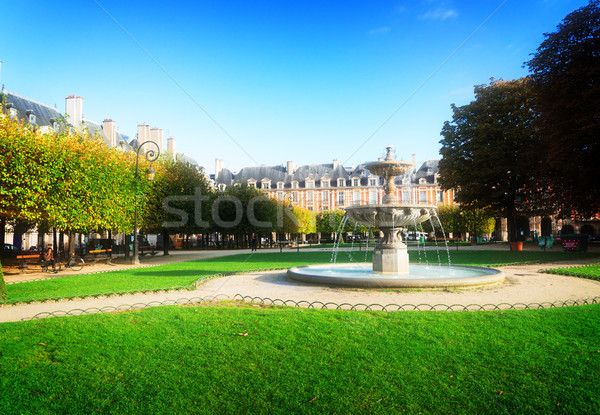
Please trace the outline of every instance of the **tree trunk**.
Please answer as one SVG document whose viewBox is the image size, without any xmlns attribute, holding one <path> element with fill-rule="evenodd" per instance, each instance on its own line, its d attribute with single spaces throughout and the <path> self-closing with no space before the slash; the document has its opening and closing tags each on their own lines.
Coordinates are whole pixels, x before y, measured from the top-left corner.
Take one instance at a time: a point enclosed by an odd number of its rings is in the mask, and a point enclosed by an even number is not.
<svg viewBox="0 0 600 415">
<path fill-rule="evenodd" d="M 4 253 L 4 246 L 5 238 L 6 232 L 5 234 L 6 222 L 6 218 L 1 216 L 0 221 L 0 258 L 2 258 Z"/>
<path fill-rule="evenodd" d="M 167 228 L 163 228 L 162 230 L 163 248 L 163 255 L 165 256 L 169 255 L 169 244 L 170 240 L 169 233 Z"/>
</svg>

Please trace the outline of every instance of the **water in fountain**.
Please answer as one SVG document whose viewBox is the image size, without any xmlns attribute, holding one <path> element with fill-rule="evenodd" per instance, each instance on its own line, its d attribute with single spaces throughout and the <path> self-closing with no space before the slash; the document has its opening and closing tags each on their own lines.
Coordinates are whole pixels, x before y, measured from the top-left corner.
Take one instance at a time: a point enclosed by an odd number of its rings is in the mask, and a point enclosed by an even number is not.
<svg viewBox="0 0 600 415">
<path fill-rule="evenodd" d="M 455 266 L 442 267 L 419 264 L 409 266 L 407 247 L 402 240 L 400 229 L 415 224 L 415 232 L 420 224 L 435 216 L 435 206 L 415 204 L 400 204 L 396 194 L 395 177 L 406 173 L 413 167 L 411 163 L 393 160 L 391 148 L 387 148 L 387 155 L 385 159 L 365 166 L 371 173 L 383 177 L 385 194 L 381 205 L 351 206 L 346 208 L 346 215 L 338 230 L 342 230 L 346 220 L 351 219 L 358 223 L 380 228 L 384 235 L 374 249 L 372 264 L 335 264 L 341 237 L 334 248 L 333 265 L 321 265 L 290 268 L 287 275 L 293 279 L 310 282 L 362 287 L 436 287 L 477 285 L 500 282 L 505 278 L 501 271 L 479 267 Z"/>
<path fill-rule="evenodd" d="M 448 242 L 443 225 L 438 215 L 436 213 L 435 217 L 437 220 L 440 226 L 443 236 L 445 244 L 446 251 L 448 260 L 448 264 L 449 266 L 453 265 L 451 263 L 450 252 Z"/>
<path fill-rule="evenodd" d="M 337 231 L 336 232 L 336 238 L 334 241 L 334 246 L 333 246 L 331 262 L 334 264 L 336 263 L 339 250 L 339 246 L 342 240 L 343 240 L 342 235 L 342 231 L 345 227 L 346 223 L 348 219 L 347 215 L 342 218 L 342 219 L 339 226 Z"/>
</svg>

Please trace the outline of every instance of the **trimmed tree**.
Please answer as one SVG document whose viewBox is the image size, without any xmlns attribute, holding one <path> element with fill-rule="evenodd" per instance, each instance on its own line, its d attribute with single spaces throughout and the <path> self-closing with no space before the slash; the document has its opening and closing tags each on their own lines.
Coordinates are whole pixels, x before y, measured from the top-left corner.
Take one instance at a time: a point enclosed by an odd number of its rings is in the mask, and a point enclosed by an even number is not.
<svg viewBox="0 0 600 415">
<path fill-rule="evenodd" d="M 589 218 L 600 211 L 600 162 L 600 119 L 598 111 L 600 102 L 600 0 L 591 0 L 589 4 L 567 15 L 554 32 L 544 34 L 545 38 L 530 61 L 526 63 L 532 75 L 532 86 L 536 94 L 540 113 L 535 122 L 541 133 L 542 143 L 537 149 L 544 154 L 544 160 L 551 173 L 546 183 L 568 216 L 575 212 Z"/>
<path fill-rule="evenodd" d="M 526 79 L 507 81 L 492 79 L 490 85 L 475 86 L 475 100 L 467 105 L 459 107 L 452 104 L 453 118 L 451 122 L 446 122 L 442 130 L 441 150 L 442 158 L 439 163 L 440 181 L 443 190 L 454 189 L 457 202 L 476 208 L 486 208 L 495 216 L 508 218 L 509 241 L 516 241 L 516 213 L 526 214 L 538 212 L 546 207 L 547 197 L 539 183 L 541 164 L 535 155 L 539 148 L 539 142 L 533 123 L 535 116 L 535 105 L 534 98 Z"/>
</svg>

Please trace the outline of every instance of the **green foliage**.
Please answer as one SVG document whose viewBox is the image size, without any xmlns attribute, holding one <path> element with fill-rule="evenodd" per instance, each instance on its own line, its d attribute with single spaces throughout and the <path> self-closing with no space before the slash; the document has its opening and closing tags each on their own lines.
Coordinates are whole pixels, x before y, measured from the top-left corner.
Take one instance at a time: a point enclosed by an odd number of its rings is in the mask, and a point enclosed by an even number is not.
<svg viewBox="0 0 600 415">
<path fill-rule="evenodd" d="M 273 231 L 278 220 L 278 206 L 277 202 L 243 180 L 243 181 L 232 186 L 227 187 L 225 191 L 216 193 L 212 208 L 213 210 L 212 215 L 215 222 L 214 227 L 217 231 L 228 234 L 238 234 L 265 233 Z"/>
<path fill-rule="evenodd" d="M 511 81 L 493 80 L 490 85 L 480 85 L 475 87 L 475 100 L 461 108 L 452 104 L 453 116 L 452 122 L 446 122 L 442 130 L 441 153 L 443 157 L 439 162 L 440 182 L 444 189 L 454 189 L 457 202 L 477 208 L 486 208 L 494 215 L 508 218 L 509 237 L 512 242 L 516 237 L 516 227 L 515 220 L 517 212 L 526 213 L 539 212 L 547 207 L 547 197 L 539 183 L 541 165 L 533 155 L 539 150 L 539 142 L 533 123 L 535 116 L 535 102 L 534 97 L 525 79 Z"/>
<path fill-rule="evenodd" d="M 0 215 L 10 220 L 48 225 L 65 230 L 88 232 L 107 229 L 121 231 L 130 228 L 135 185 L 132 172 L 132 156 L 115 149 L 108 149 L 101 140 L 89 136 L 84 132 L 70 132 L 66 129 L 58 133 L 43 134 L 22 122 L 0 113 L 0 182 Z"/>
<path fill-rule="evenodd" d="M 153 231 L 161 233 L 164 227 L 171 233 L 202 233 L 207 231 L 211 225 L 211 205 L 213 198 L 213 191 L 204 174 L 195 166 L 184 161 L 163 157 L 153 164 L 156 174 L 154 182 L 150 183 L 145 200 L 141 205 L 141 219 L 142 227 L 148 232 Z"/>
<path fill-rule="evenodd" d="M 544 142 L 537 148 L 550 171 L 548 180 L 545 184 L 559 201 L 568 217 L 574 211 L 588 218 L 600 211 L 600 162 L 600 124 L 597 119 L 600 106 L 600 52 L 600 1 L 591 0 L 588 5 L 576 10 L 565 17 L 554 32 L 545 34 L 545 39 L 527 65 L 532 74 L 533 88 L 537 95 L 540 114 L 536 121 Z"/>
</svg>

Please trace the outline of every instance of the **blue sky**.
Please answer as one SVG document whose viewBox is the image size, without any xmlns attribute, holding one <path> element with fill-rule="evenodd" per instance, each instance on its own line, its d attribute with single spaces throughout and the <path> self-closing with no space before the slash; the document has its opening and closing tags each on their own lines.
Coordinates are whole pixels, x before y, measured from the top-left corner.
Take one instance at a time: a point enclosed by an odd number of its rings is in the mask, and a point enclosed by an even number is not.
<svg viewBox="0 0 600 415">
<path fill-rule="evenodd" d="M 528 74 L 523 64 L 542 42 L 544 32 L 552 32 L 568 13 L 585 5 L 587 1 L 553 0 L 513 1 L 443 1 L 439 0 L 407 1 L 143 1 L 101 0 L 1 1 L 2 33 L 0 39 L 1 81 L 7 89 L 51 105 L 64 112 L 64 98 L 71 93 L 84 97 L 84 117 L 99 122 L 108 117 L 115 120 L 120 131 L 134 139 L 139 122 L 163 129 L 166 136 L 176 136 L 178 151 L 192 157 L 210 173 L 214 172 L 214 158 L 221 158 L 232 171 L 255 164 L 280 165 L 291 159 L 298 164 L 327 163 L 337 157 L 345 166 L 382 157 L 385 145 L 394 145 L 399 159 L 409 160 L 414 152 L 418 162 L 439 157 L 441 127 L 451 116 L 450 104 L 465 105 L 473 99 L 473 85 L 489 83 L 490 78 L 514 79 Z"/>
</svg>

